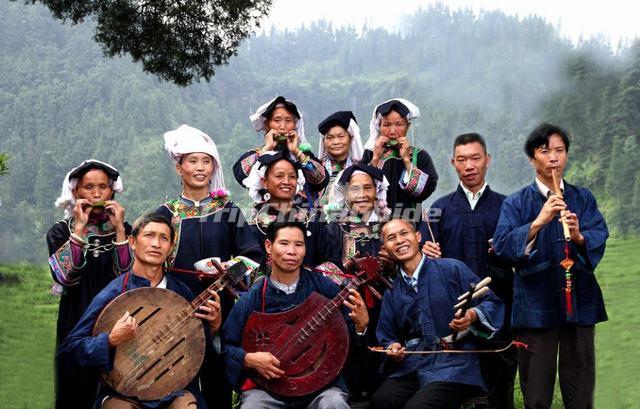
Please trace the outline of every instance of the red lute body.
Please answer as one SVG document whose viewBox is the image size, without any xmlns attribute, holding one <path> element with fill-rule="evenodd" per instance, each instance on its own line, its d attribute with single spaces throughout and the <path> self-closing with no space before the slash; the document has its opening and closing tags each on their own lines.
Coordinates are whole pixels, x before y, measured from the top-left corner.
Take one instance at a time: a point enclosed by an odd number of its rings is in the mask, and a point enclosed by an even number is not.
<svg viewBox="0 0 640 409">
<path fill-rule="evenodd" d="M 247 352 L 271 352 L 280 362 L 280 368 L 285 371 L 285 375 L 279 379 L 267 380 L 254 376 L 255 381 L 268 390 L 278 395 L 293 397 L 304 396 L 315 392 L 326 386 L 335 379 L 345 364 L 349 349 L 349 338 L 347 326 L 340 309 L 343 300 L 339 295 L 331 301 L 314 291 L 305 302 L 290 310 L 278 313 L 253 312 L 247 320 L 243 334 L 243 349 Z"/>
</svg>

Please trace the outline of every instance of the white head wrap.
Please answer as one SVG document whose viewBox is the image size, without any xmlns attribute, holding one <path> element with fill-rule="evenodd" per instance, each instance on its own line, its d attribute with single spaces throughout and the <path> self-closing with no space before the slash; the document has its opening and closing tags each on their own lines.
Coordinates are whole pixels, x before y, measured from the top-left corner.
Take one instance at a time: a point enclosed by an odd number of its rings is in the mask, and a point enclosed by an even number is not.
<svg viewBox="0 0 640 409">
<path fill-rule="evenodd" d="M 264 131 L 267 118 L 263 115 L 267 110 L 278 98 L 284 98 L 282 97 L 276 97 L 271 100 L 260 106 L 249 118 L 256 132 Z M 297 110 L 300 116 L 299 118 L 294 118 L 296 121 L 296 127 L 295 129 L 299 137 L 299 144 L 307 143 L 304 130 L 304 122 L 302 113 L 296 106 L 296 110 Z M 295 105 L 292 101 L 288 100 L 286 101 L 294 105 Z M 276 105 L 277 108 L 281 105 Z"/>
<path fill-rule="evenodd" d="M 383 105 L 392 101 L 397 101 L 406 107 L 409 111 L 406 118 L 409 123 L 415 118 L 420 117 L 420 112 L 419 108 L 409 101 L 405 99 L 399 98 L 394 98 L 377 105 L 373 110 L 372 117 L 370 124 L 370 134 L 368 139 L 365 145 L 365 149 L 373 150 L 377 138 L 378 138 L 380 131 L 380 126 L 382 115 L 377 113 L 378 108 Z"/>
<path fill-rule="evenodd" d="M 104 162 L 99 161 L 95 159 L 89 159 L 84 161 L 79 165 L 72 169 L 67 173 L 63 182 L 60 196 L 55 200 L 55 206 L 64 210 L 66 220 L 73 216 L 73 208 L 76 202 L 74 191 L 79 179 L 75 177 L 71 178 L 70 176 L 82 167 L 84 167 L 90 164 L 96 164 L 95 169 L 107 168 L 119 175 L 115 181 L 110 177 L 112 192 L 119 193 L 124 191 L 123 181 L 116 168 Z"/>
<path fill-rule="evenodd" d="M 364 150 L 360 133 L 360 129 L 356 122 L 352 119 L 350 119 L 347 131 L 351 136 L 351 142 L 346 163 L 345 168 L 350 166 L 355 163 L 360 161 L 362 158 Z M 327 169 L 330 170 L 330 159 L 325 150 L 324 141 L 325 135 L 321 135 L 318 150 L 318 158 L 320 158 Z"/>
<path fill-rule="evenodd" d="M 264 200 L 262 192 L 265 190 L 261 180 L 264 179 L 268 165 L 265 165 L 258 161 L 257 161 L 252 167 L 248 176 L 243 181 L 243 185 L 249 190 L 249 194 L 254 203 L 262 203 Z M 298 179 L 297 177 L 297 184 L 295 194 L 299 193 L 304 188 L 305 180 L 304 176 L 301 170 L 297 170 Z M 261 154 L 263 155 L 274 155 L 280 153 L 277 151 L 268 151 Z M 291 156 L 295 162 L 295 158 L 291 155 Z"/>
<path fill-rule="evenodd" d="M 175 163 L 179 163 L 182 156 L 191 153 L 204 153 L 209 155 L 213 158 L 214 164 L 214 169 L 210 186 L 210 191 L 212 191 L 225 188 L 223 171 L 220 158 L 217 147 L 211 137 L 197 129 L 184 124 L 172 131 L 164 133 L 165 149 Z"/>
</svg>

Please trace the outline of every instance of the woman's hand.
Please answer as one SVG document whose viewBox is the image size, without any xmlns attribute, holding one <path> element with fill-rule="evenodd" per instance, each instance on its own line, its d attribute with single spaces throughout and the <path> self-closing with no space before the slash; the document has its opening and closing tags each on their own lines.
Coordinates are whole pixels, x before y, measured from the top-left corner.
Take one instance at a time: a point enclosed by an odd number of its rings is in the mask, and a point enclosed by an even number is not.
<svg viewBox="0 0 640 409">
<path fill-rule="evenodd" d="M 373 166 L 377 167 L 380 159 L 382 155 L 386 149 L 386 146 L 389 141 L 388 137 L 380 135 L 377 139 L 374 145 L 372 161 L 371 162 Z"/>
<path fill-rule="evenodd" d="M 287 147 L 290 153 L 297 157 L 300 152 L 299 145 L 299 138 L 298 134 L 295 130 L 291 130 L 287 136 Z"/>
<path fill-rule="evenodd" d="M 73 210 L 75 223 L 74 228 L 74 233 L 78 235 L 78 236 L 82 236 L 85 228 L 88 223 L 90 212 L 91 214 L 92 209 L 90 201 L 85 199 L 77 199 Z"/>
<path fill-rule="evenodd" d="M 397 140 L 399 147 L 399 154 L 402 159 L 405 163 L 411 163 L 410 145 L 408 140 L 405 135 L 401 137 L 398 137 Z"/>
<path fill-rule="evenodd" d="M 125 210 L 116 200 L 110 200 L 105 202 L 105 210 L 108 217 L 116 232 L 116 241 L 120 242 L 126 239 L 125 228 L 124 229 Z"/>
<path fill-rule="evenodd" d="M 278 130 L 272 129 L 270 130 L 269 130 L 265 136 L 265 145 L 261 148 L 261 152 L 263 152 L 275 150 L 277 143 L 275 139 L 279 134 Z"/>
</svg>

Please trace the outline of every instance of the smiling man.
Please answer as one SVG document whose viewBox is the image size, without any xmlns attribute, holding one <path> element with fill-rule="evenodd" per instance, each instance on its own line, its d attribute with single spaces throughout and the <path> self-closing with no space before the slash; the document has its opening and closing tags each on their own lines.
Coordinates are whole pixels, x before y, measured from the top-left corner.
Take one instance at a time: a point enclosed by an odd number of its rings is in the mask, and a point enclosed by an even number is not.
<svg viewBox="0 0 640 409">
<path fill-rule="evenodd" d="M 497 224 L 501 206 L 506 196 L 492 190 L 485 179 L 491 162 L 491 156 L 487 151 L 485 139 L 479 133 L 464 133 L 455 138 L 453 156 L 450 161 L 459 177 L 457 190 L 438 199 L 432 206 L 429 214 L 440 214 L 436 220 L 429 220 L 433 237 L 431 237 L 426 223 L 422 223 L 420 229 L 423 239 L 428 238 L 423 247 L 423 253 L 432 258 L 454 258 L 463 262 L 477 275 L 482 278 L 489 276 L 492 280 L 490 287 L 505 303 L 507 312 L 504 327 L 496 339 L 504 339 L 507 344 L 511 338 L 508 322 L 511 305 L 513 276 L 509 262 L 496 256 L 490 244 Z M 483 373 L 489 389 L 489 408 L 513 408 L 513 390 L 516 367 L 515 351 L 509 350 L 501 354 L 483 357 Z"/>
<path fill-rule="evenodd" d="M 382 368 L 388 377 L 372 397 L 371 409 L 407 408 L 438 409 L 458 409 L 470 397 L 478 394 L 485 389 L 477 354 L 440 353 L 428 355 L 407 355 L 405 351 L 418 350 L 443 350 L 443 343 L 452 340 L 448 335 L 455 331 L 460 333 L 453 344 L 455 349 L 478 349 L 476 335 L 490 338 L 501 328 L 504 315 L 504 304 L 491 292 L 479 297 L 463 317 L 454 317 L 454 307 L 458 302 L 457 297 L 466 291 L 472 282 L 479 283 L 479 278 L 461 262 L 453 259 L 429 259 L 420 252 L 420 235 L 411 222 L 401 219 L 393 219 L 383 225 L 381 232 L 384 247 L 400 266 L 400 272 L 394 282 L 392 289 L 385 292 L 376 333 L 379 341 L 387 350 L 387 359 Z"/>
<path fill-rule="evenodd" d="M 603 256 L 608 233 L 606 225 L 593 196 L 587 189 L 571 185 L 563 180 L 559 181 L 562 197 L 555 194 L 552 171 L 556 171 L 561 179 L 567 163 L 570 140 L 567 132 L 558 126 L 543 123 L 531 132 L 525 143 L 525 150 L 535 171 L 535 181 L 511 195 L 504 201 L 493 241 L 496 254 L 515 262 L 514 291 L 512 325 L 520 341 L 527 343 L 534 352 L 518 351 L 519 376 L 526 408 L 547 408 L 551 407 L 557 368 L 564 408 L 592 408 L 595 382 L 595 361 L 594 342 L 595 324 L 607 319 L 601 291 L 594 274 L 595 268 Z M 567 256 L 574 261 L 569 277 L 560 262 Z M 570 234 L 570 241 L 565 240 L 559 217 L 565 218 Z"/>
<path fill-rule="evenodd" d="M 173 245 L 174 231 L 170 221 L 158 213 L 150 213 L 139 218 L 134 225 L 128 242 L 135 256 L 132 269 L 112 281 L 95 297 L 78 323 L 58 350 L 60 355 L 72 358 L 81 366 L 103 373 L 111 371 L 117 348 L 135 337 L 138 330 L 136 319 L 127 312 L 116 323 L 109 333 L 101 333 L 96 336 L 91 336 L 94 325 L 103 309 L 115 298 L 126 291 L 142 287 L 165 288 L 175 292 L 190 301 L 195 298 L 189 288 L 164 271 L 164 264 L 171 251 Z M 207 409 L 195 377 L 185 390 L 178 391 L 157 401 L 142 401 L 129 397 L 124 397 L 104 383 L 100 384 L 94 407 L 105 409 L 135 409 L 146 408 L 189 409 L 196 408 Z M 211 334 L 215 334 L 221 326 L 220 301 L 218 294 L 212 293 L 213 299 L 208 301 L 195 316 L 209 323 Z"/>
</svg>

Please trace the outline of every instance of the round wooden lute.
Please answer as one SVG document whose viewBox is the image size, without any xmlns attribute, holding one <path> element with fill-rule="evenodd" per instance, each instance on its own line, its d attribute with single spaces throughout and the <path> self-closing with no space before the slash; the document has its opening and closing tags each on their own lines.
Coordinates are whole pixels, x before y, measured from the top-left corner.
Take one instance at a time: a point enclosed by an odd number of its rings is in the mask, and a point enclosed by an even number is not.
<svg viewBox="0 0 640 409">
<path fill-rule="evenodd" d="M 205 347 L 205 329 L 201 320 L 193 315 L 196 310 L 211 298 L 210 290 L 220 291 L 229 283 L 236 283 L 241 280 L 246 270 L 241 262 L 233 265 L 225 271 L 216 261 L 212 260 L 219 273 L 213 284 L 191 302 L 171 290 L 155 288 L 139 288 L 124 292 L 109 303 L 103 310 L 96 321 L 93 331 L 94 336 L 103 333 L 109 333 L 117 321 L 128 311 L 139 323 L 135 338 L 116 348 L 113 369 L 108 373 L 103 374 L 103 378 L 107 384 L 124 396 L 135 397 L 141 400 L 158 400 L 174 392 L 185 388 L 196 375 L 204 359 Z"/>
</svg>

